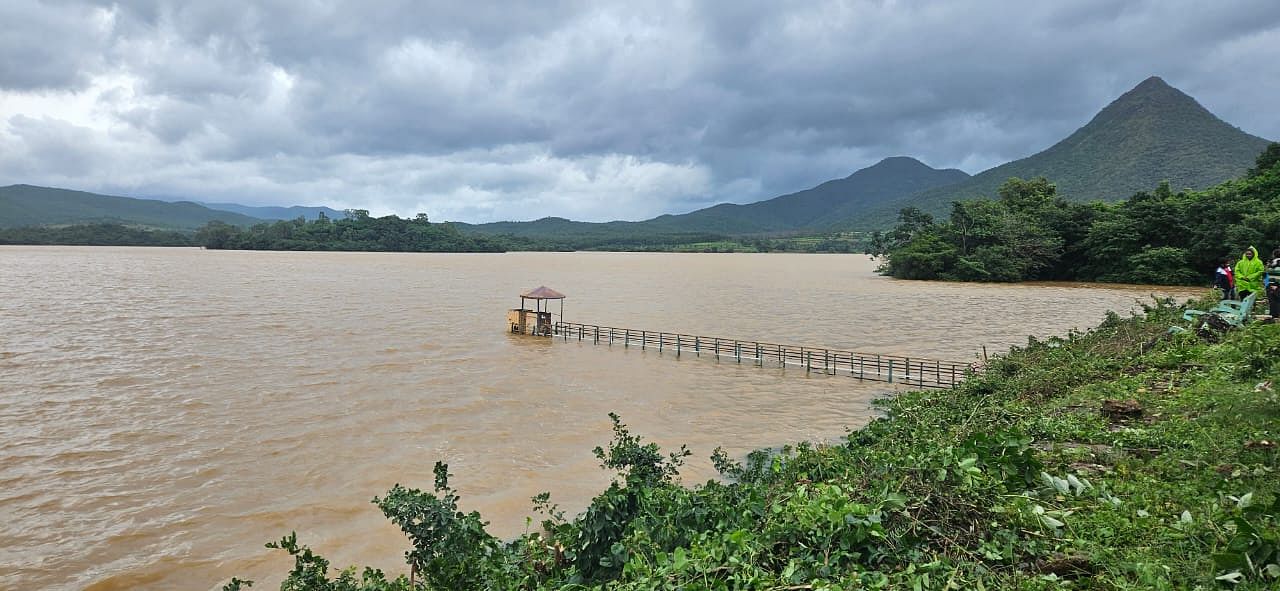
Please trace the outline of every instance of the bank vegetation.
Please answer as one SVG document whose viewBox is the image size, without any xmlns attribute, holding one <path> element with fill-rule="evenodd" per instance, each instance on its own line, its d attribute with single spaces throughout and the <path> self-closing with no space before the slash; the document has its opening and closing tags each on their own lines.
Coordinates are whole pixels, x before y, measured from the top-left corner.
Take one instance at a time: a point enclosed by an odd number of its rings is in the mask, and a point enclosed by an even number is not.
<svg viewBox="0 0 1280 591">
<path fill-rule="evenodd" d="M 544 519 L 514 541 L 496 539 L 479 513 L 465 512 L 443 463 L 426 490 L 397 485 L 373 503 L 407 534 L 407 573 L 390 576 L 371 568 L 336 570 L 291 534 L 268 545 L 293 555 L 294 565 L 281 589 L 358 591 L 424 589 L 786 589 L 1275 589 L 1280 583 L 1280 483 L 1277 444 L 1280 413 L 1280 324 L 1252 324 L 1238 330 L 1170 335 L 1167 328 L 1181 323 L 1182 307 L 1158 300 L 1136 317 L 1109 316 L 1094 330 L 1028 343 L 996 358 L 954 390 L 908 392 L 880 402 L 885 416 L 835 442 L 756 452 L 739 461 L 718 452 L 712 458 L 725 478 L 685 487 L 678 477 L 687 449 L 666 453 L 635 435 L 615 416 L 612 442 L 594 450 L 603 468 L 617 475 L 581 515 L 566 516 L 545 493 L 532 501 Z M 236 579 L 226 589 L 244 588 Z"/>
</svg>

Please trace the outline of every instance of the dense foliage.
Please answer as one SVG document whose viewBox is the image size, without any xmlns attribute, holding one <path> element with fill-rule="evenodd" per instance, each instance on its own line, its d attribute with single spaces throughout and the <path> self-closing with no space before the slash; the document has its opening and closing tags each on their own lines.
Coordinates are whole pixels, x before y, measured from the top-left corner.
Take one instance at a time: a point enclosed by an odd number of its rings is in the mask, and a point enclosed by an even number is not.
<svg viewBox="0 0 1280 591">
<path fill-rule="evenodd" d="M 191 234 L 174 231 L 151 230 L 110 223 L 98 223 L 55 227 L 29 227 L 0 229 L 0 244 L 49 245 L 135 246 L 193 246 Z"/>
<path fill-rule="evenodd" d="M 578 517 L 567 521 L 543 494 L 534 503 L 546 516 L 541 529 L 504 544 L 486 533 L 478 513 L 462 514 L 443 465 L 437 466 L 434 494 L 397 486 L 375 503 L 409 535 L 416 582 L 403 575 L 391 581 L 374 569 L 328 572 L 328 563 L 289 536 L 271 546 L 291 552 L 296 563 L 281 589 L 361 591 L 423 589 L 1060 589 L 1274 589 L 1280 579 L 1280 461 L 1276 446 L 1280 401 L 1272 384 L 1280 375 L 1280 324 L 1252 325 L 1207 339 L 1194 333 L 1169 335 L 1182 309 L 1159 301 L 1141 317 L 1111 316 L 1095 330 L 1017 347 L 951 391 L 909 392 L 882 402 L 886 415 L 837 444 L 755 452 L 738 464 L 719 452 L 712 458 L 726 478 L 685 489 L 676 480 L 685 449 L 669 455 L 631 434 L 615 416 L 613 443 L 595 451 L 604 468 L 619 472 L 615 482 Z"/>
<path fill-rule="evenodd" d="M 1220 258 L 1238 259 L 1245 248 L 1256 245 L 1264 254 L 1280 244 L 1280 144 L 1271 144 L 1257 159 L 1256 166 L 1243 177 L 1202 191 L 1172 191 L 1167 183 L 1115 204 L 1069 202 L 1057 194 L 1055 186 L 1042 178 L 1029 180 L 1011 179 L 999 188 L 997 199 L 979 199 L 954 202 L 949 218 L 939 221 L 915 208 L 903 209 L 896 229 L 873 237 L 872 253 L 886 257 L 881 272 L 898 278 L 973 281 L 1080 280 L 1150 284 L 1208 284 Z"/>
<path fill-rule="evenodd" d="M 212 222 L 200 228 L 195 235 L 196 243 L 210 249 L 366 251 L 431 252 L 500 252 L 505 250 L 500 242 L 485 237 L 463 234 L 449 224 L 430 223 L 425 214 L 418 214 L 415 218 L 405 219 L 397 216 L 371 217 L 366 210 L 349 210 L 345 219 L 333 220 L 323 215 L 312 221 L 301 218 L 267 224 L 258 224 L 244 229 L 219 222 Z"/>
</svg>

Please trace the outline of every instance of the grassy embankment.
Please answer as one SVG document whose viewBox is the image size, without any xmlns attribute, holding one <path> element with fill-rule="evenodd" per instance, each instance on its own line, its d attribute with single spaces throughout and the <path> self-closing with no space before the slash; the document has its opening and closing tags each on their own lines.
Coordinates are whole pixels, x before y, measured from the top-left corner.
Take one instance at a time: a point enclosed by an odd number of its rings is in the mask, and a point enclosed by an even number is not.
<svg viewBox="0 0 1280 591">
<path fill-rule="evenodd" d="M 1013 349 L 955 390 L 906 393 L 882 402 L 886 416 L 853 433 L 841 445 L 799 447 L 779 453 L 756 452 L 740 465 L 717 458 L 729 480 L 684 489 L 673 481 L 682 453 L 665 456 L 615 424 L 615 441 L 597 452 L 605 468 L 619 470 L 618 481 L 577 518 L 566 520 L 541 501 L 548 518 L 541 531 L 504 544 L 485 534 L 479 514 L 462 515 L 440 465 L 435 495 L 397 487 L 376 502 L 415 542 L 407 558 L 416 566 L 419 589 L 427 579 L 434 589 L 997 589 L 1275 589 L 1280 583 L 1280 480 L 1276 441 L 1280 436 L 1280 398 L 1269 382 L 1280 376 L 1280 324 L 1256 324 L 1220 336 L 1166 335 L 1181 309 L 1160 304 L 1138 318 L 1109 317 L 1096 329 Z M 285 589 L 408 589 L 405 576 L 389 582 L 376 572 L 349 570 L 331 581 L 325 561 L 287 538 L 283 544 L 298 560 Z"/>
</svg>

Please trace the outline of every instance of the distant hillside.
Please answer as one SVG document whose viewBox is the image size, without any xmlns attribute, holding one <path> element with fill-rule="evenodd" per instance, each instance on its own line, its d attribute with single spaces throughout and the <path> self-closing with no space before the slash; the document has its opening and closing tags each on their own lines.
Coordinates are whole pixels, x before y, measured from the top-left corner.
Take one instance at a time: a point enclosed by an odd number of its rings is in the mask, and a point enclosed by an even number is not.
<svg viewBox="0 0 1280 591">
<path fill-rule="evenodd" d="M 99 223 L 114 223 L 161 229 L 194 230 L 214 219 L 235 225 L 250 225 L 264 221 L 236 213 L 215 210 L 190 202 L 173 203 L 155 200 L 102 195 L 86 192 L 19 184 L 0 188 L 0 228 L 11 227 L 63 225 Z"/>
<path fill-rule="evenodd" d="M 926 189 L 951 185 L 969 178 L 968 173 L 955 169 L 938 170 L 910 157 L 889 157 L 874 165 L 857 171 L 846 178 L 828 181 L 809 189 L 750 204 L 723 204 L 681 215 L 665 215 L 645 222 L 657 226 L 688 231 L 708 231 L 735 234 L 816 229 L 845 218 L 851 213 L 894 201 Z"/>
<path fill-rule="evenodd" d="M 1062 141 L 1035 155 L 992 168 L 954 185 L 923 191 L 903 201 L 845 216 L 844 226 L 865 228 L 889 225 L 901 207 L 914 206 L 936 214 L 946 214 L 952 201 L 980 196 L 994 197 L 997 187 L 1010 177 L 1030 178 L 1042 175 L 1058 186 L 1058 193 L 1073 201 L 1115 201 L 1154 187 L 1166 179 L 1174 189 L 1190 188 L 1202 189 L 1244 174 L 1269 141 L 1249 134 L 1219 119 L 1191 97 L 1153 76 L 1115 100 L 1084 126 Z"/>
<path fill-rule="evenodd" d="M 341 219 L 345 217 L 345 213 L 328 207 L 318 206 L 291 206 L 287 207 L 273 206 L 249 206 L 233 203 L 220 203 L 196 202 L 211 209 L 231 212 L 265 220 L 292 220 L 302 217 L 308 220 L 313 220 L 318 218 L 321 212 L 331 219 Z"/>
<path fill-rule="evenodd" d="M 561 218 L 545 218 L 531 222 L 503 222 L 475 225 L 458 225 L 463 229 L 481 234 L 498 235 L 505 234 L 534 239 L 558 239 L 573 242 L 633 242 L 665 236 L 716 235 L 741 235 L 815 230 L 829 226 L 853 212 L 900 200 L 920 190 L 952 184 L 970 178 L 963 171 L 934 169 L 911 157 L 890 157 L 841 179 L 828 181 L 809 189 L 750 204 L 722 204 L 684 214 L 660 216 L 646 221 L 594 223 L 572 221 Z"/>
</svg>

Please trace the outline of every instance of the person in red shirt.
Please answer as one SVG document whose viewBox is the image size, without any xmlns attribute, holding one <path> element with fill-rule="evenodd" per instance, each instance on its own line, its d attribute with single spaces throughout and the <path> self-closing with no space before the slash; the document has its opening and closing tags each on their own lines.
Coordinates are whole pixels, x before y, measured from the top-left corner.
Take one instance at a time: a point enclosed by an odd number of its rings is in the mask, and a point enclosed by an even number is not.
<svg viewBox="0 0 1280 591">
<path fill-rule="evenodd" d="M 1222 300 L 1234 299 L 1234 279 L 1233 272 L 1228 259 L 1222 258 L 1215 273 L 1214 286 L 1222 292 Z"/>
</svg>

